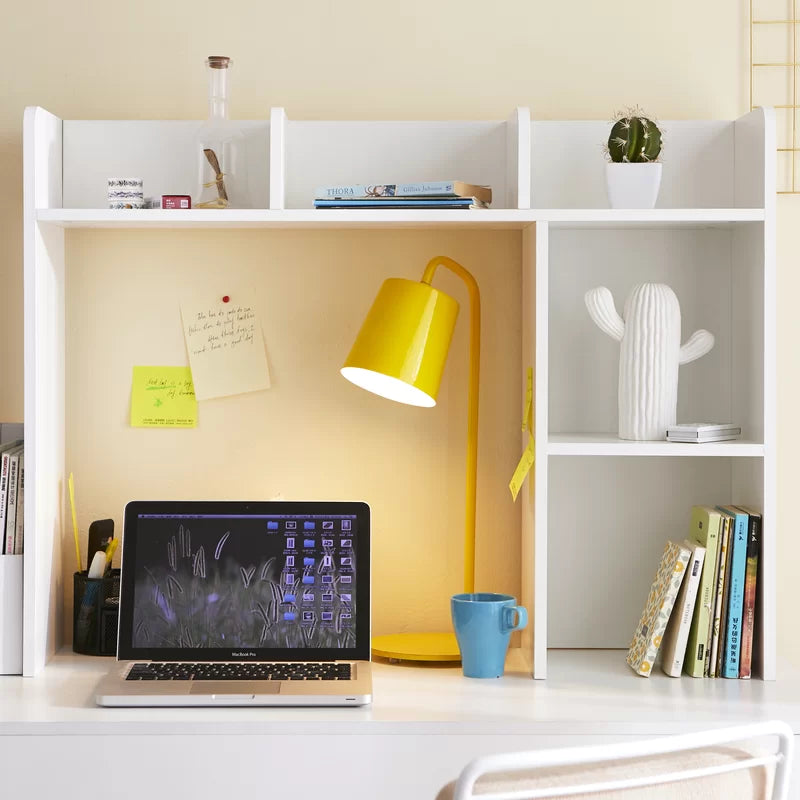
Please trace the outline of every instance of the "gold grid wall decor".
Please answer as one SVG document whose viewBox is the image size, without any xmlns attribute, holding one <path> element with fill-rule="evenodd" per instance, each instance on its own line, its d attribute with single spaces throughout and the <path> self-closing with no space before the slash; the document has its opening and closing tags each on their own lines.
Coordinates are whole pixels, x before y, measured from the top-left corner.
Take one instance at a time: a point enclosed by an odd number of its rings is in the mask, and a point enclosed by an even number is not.
<svg viewBox="0 0 800 800">
<path fill-rule="evenodd" d="M 800 193 L 800 167 L 798 156 L 800 149 L 800 131 L 798 127 L 798 70 L 800 66 L 798 62 L 798 32 L 797 0 L 750 0 L 750 108 L 769 106 L 775 107 L 777 135 L 777 188 L 779 194 Z"/>
</svg>

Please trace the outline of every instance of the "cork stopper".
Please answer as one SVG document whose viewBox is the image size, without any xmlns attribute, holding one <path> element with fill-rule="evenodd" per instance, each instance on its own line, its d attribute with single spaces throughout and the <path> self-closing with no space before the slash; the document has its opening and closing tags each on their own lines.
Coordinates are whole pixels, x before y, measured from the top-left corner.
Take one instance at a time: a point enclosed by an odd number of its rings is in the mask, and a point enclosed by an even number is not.
<svg viewBox="0 0 800 800">
<path fill-rule="evenodd" d="M 231 62 L 230 58 L 226 56 L 208 56 L 206 63 L 209 68 L 216 69 L 227 69 Z"/>
</svg>

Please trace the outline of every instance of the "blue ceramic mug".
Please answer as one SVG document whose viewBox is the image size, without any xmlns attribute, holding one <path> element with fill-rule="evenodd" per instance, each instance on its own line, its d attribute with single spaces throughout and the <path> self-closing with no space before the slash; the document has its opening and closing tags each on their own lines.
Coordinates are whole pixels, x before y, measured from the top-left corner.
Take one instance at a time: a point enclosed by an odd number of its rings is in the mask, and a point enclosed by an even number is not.
<svg viewBox="0 0 800 800">
<path fill-rule="evenodd" d="M 466 593 L 454 595 L 451 599 L 451 612 L 453 625 L 461 654 L 463 673 L 466 677 L 481 678 L 496 678 L 502 675 L 511 632 L 525 627 L 527 623 L 527 612 L 525 608 L 516 604 L 515 598 L 509 595 L 493 593 Z"/>
</svg>

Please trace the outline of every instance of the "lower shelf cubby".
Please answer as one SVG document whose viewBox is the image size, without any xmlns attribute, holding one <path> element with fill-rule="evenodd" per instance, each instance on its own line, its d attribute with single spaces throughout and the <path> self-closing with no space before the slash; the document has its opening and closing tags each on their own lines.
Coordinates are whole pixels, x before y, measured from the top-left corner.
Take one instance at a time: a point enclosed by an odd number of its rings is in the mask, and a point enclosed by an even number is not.
<svg viewBox="0 0 800 800">
<path fill-rule="evenodd" d="M 547 605 L 547 647 L 619 649 L 620 663 L 624 666 L 625 654 L 644 606 L 667 539 L 680 542 L 687 538 L 692 506 L 740 503 L 763 509 L 764 459 L 756 457 L 696 457 L 552 456 L 548 458 Z M 772 523 L 765 515 L 763 526 L 760 582 L 772 571 L 764 569 L 764 550 L 771 554 Z M 770 635 L 764 636 L 757 630 L 753 662 L 761 664 L 763 655 L 775 649 Z M 761 609 L 756 608 L 756 628 L 766 619 L 763 600 L 775 594 L 770 581 L 760 587 Z"/>
</svg>

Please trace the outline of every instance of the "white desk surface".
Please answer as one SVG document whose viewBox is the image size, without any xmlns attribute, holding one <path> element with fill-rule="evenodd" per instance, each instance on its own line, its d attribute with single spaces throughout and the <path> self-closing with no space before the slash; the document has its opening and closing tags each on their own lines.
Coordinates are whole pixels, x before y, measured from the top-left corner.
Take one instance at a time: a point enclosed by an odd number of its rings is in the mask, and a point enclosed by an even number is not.
<svg viewBox="0 0 800 800">
<path fill-rule="evenodd" d="M 510 654 L 505 677 L 493 680 L 464 679 L 458 667 L 397 665 L 383 662 L 374 664 L 374 703 L 360 708 L 232 708 L 104 709 L 94 705 L 94 685 L 110 666 L 113 659 L 78 656 L 67 650 L 57 654 L 37 678 L 0 677 L 0 735 L 41 735 L 76 733 L 109 734 L 161 733 L 166 734 L 310 734 L 314 733 L 407 734 L 544 734 L 548 735 L 613 734 L 659 735 L 774 718 L 783 719 L 800 735 L 800 674 L 784 669 L 776 682 L 671 678 L 655 673 L 649 678 L 637 678 L 624 663 L 624 651 L 550 651 L 548 680 L 533 681 L 518 651 Z"/>
</svg>

